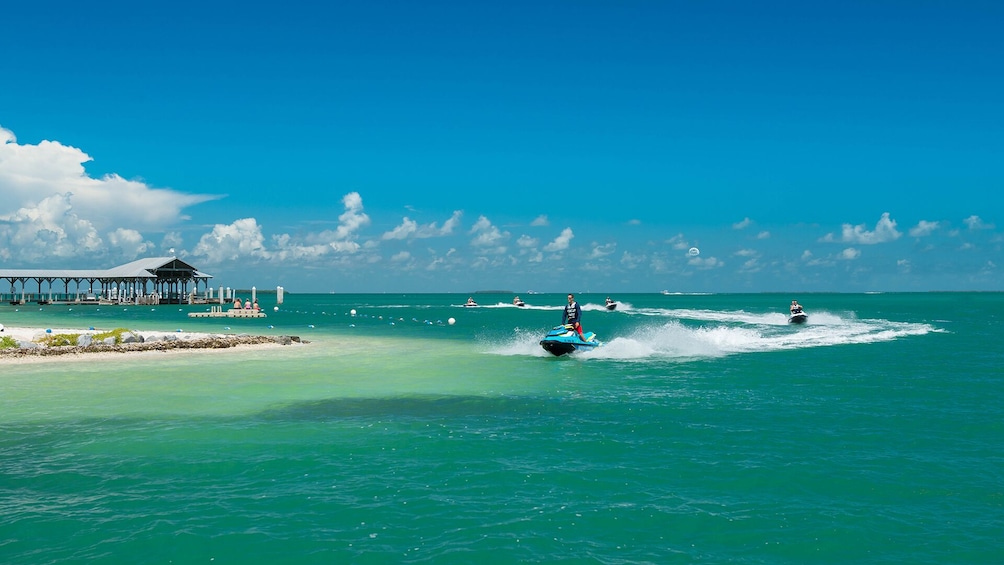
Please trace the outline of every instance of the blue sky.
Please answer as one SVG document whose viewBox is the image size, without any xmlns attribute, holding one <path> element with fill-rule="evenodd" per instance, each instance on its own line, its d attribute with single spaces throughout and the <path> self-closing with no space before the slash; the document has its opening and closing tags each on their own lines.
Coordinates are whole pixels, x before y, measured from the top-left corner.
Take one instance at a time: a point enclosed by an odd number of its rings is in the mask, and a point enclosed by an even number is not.
<svg viewBox="0 0 1004 565">
<path fill-rule="evenodd" d="M 292 292 L 471 292 L 478 289 L 554 292 L 683 292 L 1004 290 L 1004 33 L 1004 4 L 993 2 L 497 2 L 162 2 L 19 2 L 6 8 L 0 88 L 0 268 L 102 268 L 174 251 L 227 287 L 284 286 Z"/>
</svg>

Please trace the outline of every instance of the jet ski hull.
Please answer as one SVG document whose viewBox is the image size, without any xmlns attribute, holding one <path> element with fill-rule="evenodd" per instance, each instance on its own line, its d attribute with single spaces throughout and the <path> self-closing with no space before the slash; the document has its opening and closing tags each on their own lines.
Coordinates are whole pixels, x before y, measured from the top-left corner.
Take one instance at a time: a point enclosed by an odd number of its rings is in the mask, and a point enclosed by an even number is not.
<svg viewBox="0 0 1004 565">
<path fill-rule="evenodd" d="M 605 305 L 606 309 L 611 310 L 615 310 L 617 306 L 617 303 L 615 302 L 611 303 L 609 303 Z"/>
<path fill-rule="evenodd" d="M 556 356 L 562 356 L 576 351 L 575 346 L 570 343 L 553 340 L 542 340 L 540 344 L 544 350 Z"/>
<path fill-rule="evenodd" d="M 572 353 L 578 351 L 588 351 L 600 346 L 602 343 L 597 340 L 592 332 L 587 332 L 583 341 L 573 327 L 568 325 L 554 327 L 539 343 L 544 350 L 556 356 L 560 356 Z"/>
<path fill-rule="evenodd" d="M 793 314 L 789 319 L 789 323 L 794 324 L 803 324 L 807 322 L 807 314 L 803 313 Z"/>
</svg>

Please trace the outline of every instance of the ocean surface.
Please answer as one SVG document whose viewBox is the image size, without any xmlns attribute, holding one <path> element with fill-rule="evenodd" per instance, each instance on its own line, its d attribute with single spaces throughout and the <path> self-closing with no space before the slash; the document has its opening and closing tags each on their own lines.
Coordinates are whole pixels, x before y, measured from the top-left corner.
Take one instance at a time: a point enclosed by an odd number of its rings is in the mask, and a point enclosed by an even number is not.
<svg viewBox="0 0 1004 565">
<path fill-rule="evenodd" d="M 615 312 L 602 308 L 604 295 L 579 295 L 584 327 L 606 343 L 594 352 L 554 358 L 537 345 L 541 336 L 560 321 L 565 294 L 524 294 L 525 308 L 511 306 L 512 294 L 477 294 L 478 308 L 461 307 L 467 296 L 442 294 L 288 295 L 276 312 L 274 294 L 259 294 L 266 319 L 194 319 L 186 316 L 207 306 L 0 306 L 4 325 L 294 335 L 311 342 L 304 346 L 67 360 L 30 364 L 0 363 L 0 563 L 654 563 L 1004 563 L 1004 293 L 619 295 Z M 785 315 L 793 297 L 810 313 L 807 326 L 790 326 Z"/>
</svg>

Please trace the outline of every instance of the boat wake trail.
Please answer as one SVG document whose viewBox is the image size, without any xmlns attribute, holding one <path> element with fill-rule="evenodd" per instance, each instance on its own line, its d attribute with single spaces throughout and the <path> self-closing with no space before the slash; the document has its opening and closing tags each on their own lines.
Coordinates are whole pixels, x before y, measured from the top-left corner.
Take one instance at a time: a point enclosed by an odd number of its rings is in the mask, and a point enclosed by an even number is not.
<svg viewBox="0 0 1004 565">
<path fill-rule="evenodd" d="M 768 319 L 756 323 L 738 324 L 717 323 L 694 326 L 672 320 L 661 326 L 639 330 L 632 335 L 611 339 L 601 349 L 594 352 L 592 356 L 617 359 L 636 359 L 658 357 L 689 359 L 704 358 L 746 353 L 757 353 L 817 347 L 885 342 L 908 336 L 924 335 L 939 330 L 927 324 L 893 322 L 885 320 L 843 320 L 836 316 L 830 316 L 832 323 L 826 323 L 827 316 L 815 314 L 816 324 L 795 328 L 790 326 L 783 315 L 763 315 Z"/>
<path fill-rule="evenodd" d="M 668 359 L 683 361 L 711 358 L 740 354 L 769 352 L 831 346 L 887 342 L 909 336 L 916 336 L 943 331 L 929 324 L 900 322 L 877 319 L 858 319 L 854 316 L 813 311 L 808 324 L 800 326 L 788 324 L 785 314 L 775 313 L 756 314 L 738 311 L 663 311 L 635 311 L 643 316 L 668 316 L 674 318 L 664 322 L 649 320 L 620 335 L 608 336 L 603 345 L 594 351 L 575 353 L 575 357 L 590 359 L 641 360 Z M 538 343 L 539 336 L 518 332 L 508 342 L 496 345 L 492 352 L 497 354 L 543 356 Z"/>
</svg>

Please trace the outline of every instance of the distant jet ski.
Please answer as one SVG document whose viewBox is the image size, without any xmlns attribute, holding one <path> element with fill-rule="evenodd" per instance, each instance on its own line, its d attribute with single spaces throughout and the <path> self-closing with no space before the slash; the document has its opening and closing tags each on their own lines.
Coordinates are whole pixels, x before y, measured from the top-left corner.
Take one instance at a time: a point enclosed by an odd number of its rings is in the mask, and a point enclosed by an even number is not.
<svg viewBox="0 0 1004 565">
<path fill-rule="evenodd" d="M 609 298 L 607 298 L 605 304 L 606 309 L 611 310 L 615 310 L 617 306 L 617 302 L 614 301 Z"/>
<path fill-rule="evenodd" d="M 568 324 L 557 326 L 549 331 L 543 339 L 539 342 L 543 349 L 556 356 L 568 354 L 577 351 L 589 351 L 601 346 L 601 342 L 597 340 L 594 332 L 584 332 L 585 341 L 579 336 L 573 325 Z"/>
<path fill-rule="evenodd" d="M 803 324 L 807 322 L 808 315 L 804 311 L 800 310 L 791 314 L 788 320 L 790 324 Z"/>
</svg>

